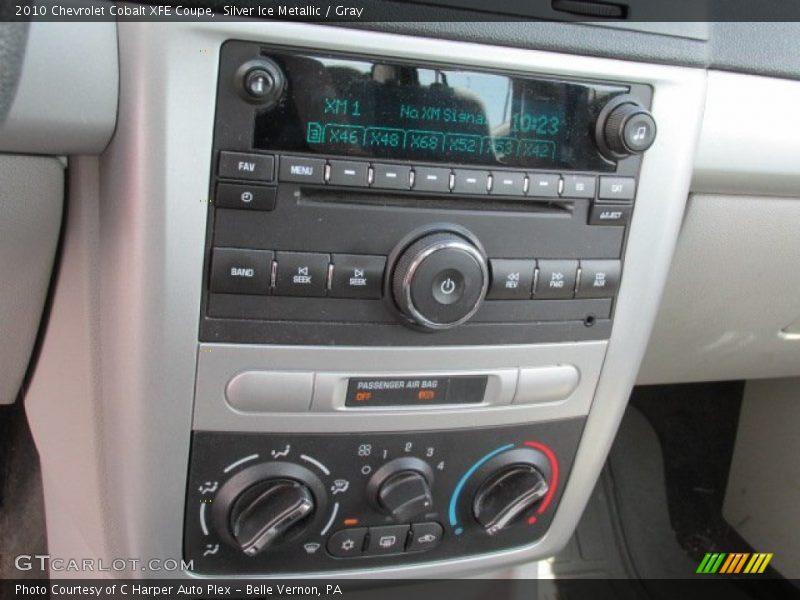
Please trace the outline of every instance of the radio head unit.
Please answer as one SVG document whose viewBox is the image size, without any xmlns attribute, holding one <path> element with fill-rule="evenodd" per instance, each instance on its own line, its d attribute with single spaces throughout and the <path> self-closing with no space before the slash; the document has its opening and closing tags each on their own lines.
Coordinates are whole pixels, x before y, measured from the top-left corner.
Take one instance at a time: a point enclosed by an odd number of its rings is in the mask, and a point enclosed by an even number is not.
<svg viewBox="0 0 800 600">
<path fill-rule="evenodd" d="M 596 81 L 575 81 L 381 58 L 327 54 L 232 41 L 222 46 L 211 182 L 201 340 L 231 342 L 392 345 L 524 343 L 608 338 L 610 332 L 614 299 L 621 280 L 625 238 L 634 203 L 641 153 L 654 142 L 657 126 L 648 112 L 652 89 L 642 84 Z"/>
</svg>

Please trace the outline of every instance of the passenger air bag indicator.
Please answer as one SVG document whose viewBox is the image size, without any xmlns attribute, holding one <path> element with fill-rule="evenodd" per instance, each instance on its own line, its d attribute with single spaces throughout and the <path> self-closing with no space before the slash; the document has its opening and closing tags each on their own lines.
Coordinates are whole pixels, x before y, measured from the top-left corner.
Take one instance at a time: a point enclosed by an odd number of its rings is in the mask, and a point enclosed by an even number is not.
<svg viewBox="0 0 800 600">
<path fill-rule="evenodd" d="M 456 377 L 408 377 L 350 378 L 345 405 L 351 407 L 423 406 L 430 405 L 479 403 L 483 401 L 487 380 L 487 376 L 460 376 Z"/>
</svg>

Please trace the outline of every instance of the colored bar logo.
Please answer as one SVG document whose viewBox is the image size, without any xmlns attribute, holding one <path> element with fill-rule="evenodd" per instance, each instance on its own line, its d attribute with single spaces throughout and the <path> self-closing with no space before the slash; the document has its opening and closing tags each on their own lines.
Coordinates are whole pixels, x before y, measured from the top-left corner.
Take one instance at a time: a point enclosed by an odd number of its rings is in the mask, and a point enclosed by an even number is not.
<svg viewBox="0 0 800 600">
<path fill-rule="evenodd" d="M 773 553 L 706 553 L 696 571 L 699 574 L 763 574 L 773 556 Z"/>
</svg>

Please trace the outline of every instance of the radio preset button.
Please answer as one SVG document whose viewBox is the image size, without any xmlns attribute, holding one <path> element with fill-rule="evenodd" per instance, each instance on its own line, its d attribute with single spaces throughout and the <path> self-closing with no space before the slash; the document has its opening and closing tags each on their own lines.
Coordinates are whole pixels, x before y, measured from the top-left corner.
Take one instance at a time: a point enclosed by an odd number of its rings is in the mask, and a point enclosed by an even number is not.
<svg viewBox="0 0 800 600">
<path fill-rule="evenodd" d="M 253 154 L 223 151 L 219 153 L 218 174 L 220 178 L 241 179 L 260 181 L 272 181 L 274 178 L 274 157 L 270 155 Z"/>
<path fill-rule="evenodd" d="M 385 257 L 380 256 L 333 254 L 333 273 L 330 293 L 331 297 L 348 298 L 354 298 L 377 299 L 381 298 L 383 273 L 386 261 Z"/>
<path fill-rule="evenodd" d="M 407 190 L 410 188 L 410 181 L 411 167 L 400 165 L 373 163 L 373 170 L 374 178 L 372 186 L 376 188 Z"/>
<path fill-rule="evenodd" d="M 276 187 L 240 184 L 218 183 L 214 205 L 221 208 L 227 208 L 270 211 L 274 209 L 276 200 Z"/>
<path fill-rule="evenodd" d="M 532 292 L 536 260 L 512 259 L 490 259 L 491 275 L 491 285 L 486 299 L 530 299 Z"/>
<path fill-rule="evenodd" d="M 492 185 L 490 193 L 494 195 L 506 195 L 523 196 L 525 193 L 525 174 L 521 173 L 498 171 L 492 172 Z"/>
<path fill-rule="evenodd" d="M 539 273 L 533 299 L 568 299 L 573 298 L 575 289 L 578 265 L 578 260 L 538 260 Z"/>
<path fill-rule="evenodd" d="M 486 194 L 488 190 L 489 171 L 472 170 L 454 169 L 454 183 L 453 192 L 461 194 Z"/>
<path fill-rule="evenodd" d="M 450 192 L 450 169 L 444 168 L 414 167 L 414 190 L 420 191 L 437 192 Z"/>
<path fill-rule="evenodd" d="M 328 254 L 289 252 L 276 252 L 277 266 L 275 288 L 275 295 L 300 296 L 325 296 L 327 284 L 327 274 L 330 258 Z"/>
<path fill-rule="evenodd" d="M 621 265 L 619 260 L 580 260 L 581 271 L 575 298 L 602 298 L 613 297 L 619 287 L 621 271 Z"/>
<path fill-rule="evenodd" d="M 634 178 L 622 177 L 600 177 L 600 182 L 598 198 L 602 200 L 634 200 L 635 192 L 636 183 Z"/>
<path fill-rule="evenodd" d="M 533 197 L 540 197 L 545 198 L 554 197 L 558 197 L 559 193 L 559 187 L 560 175 L 556 174 L 548 174 L 533 173 L 528 174 L 529 180 L 529 185 L 527 195 Z"/>
<path fill-rule="evenodd" d="M 229 248 L 214 248 L 212 256 L 212 264 L 210 282 L 210 291 L 220 293 L 265 295 L 269 293 L 273 251 Z"/>
<path fill-rule="evenodd" d="M 570 175 L 563 176 L 563 185 L 562 196 L 568 198 L 581 198 L 594 199 L 596 190 L 596 178 L 592 176 Z"/>
<path fill-rule="evenodd" d="M 334 185 L 338 185 L 360 187 L 367 187 L 368 183 L 368 163 L 353 161 L 329 160 L 330 170 L 328 183 Z"/>
<path fill-rule="evenodd" d="M 588 223 L 591 225 L 612 226 L 624 226 L 629 222 L 632 212 L 632 204 L 594 204 L 591 210 Z"/>
<path fill-rule="evenodd" d="M 311 183 L 320 184 L 324 183 L 325 160 L 323 159 L 293 156 L 280 156 L 279 181 L 302 183 Z"/>
</svg>

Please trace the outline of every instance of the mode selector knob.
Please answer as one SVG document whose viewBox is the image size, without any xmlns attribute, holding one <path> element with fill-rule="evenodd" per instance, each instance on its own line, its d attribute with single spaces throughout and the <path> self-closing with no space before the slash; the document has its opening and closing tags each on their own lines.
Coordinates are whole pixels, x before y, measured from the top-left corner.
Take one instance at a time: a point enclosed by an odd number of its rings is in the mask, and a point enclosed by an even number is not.
<svg viewBox="0 0 800 600">
<path fill-rule="evenodd" d="M 433 503 L 431 488 L 433 480 L 433 474 L 429 465 L 420 459 L 408 457 L 393 460 L 378 469 L 368 483 L 367 492 L 373 505 L 399 522 L 405 522 L 432 509 Z"/>
<path fill-rule="evenodd" d="M 626 95 L 616 97 L 603 109 L 598 120 L 597 129 L 597 141 L 600 148 L 609 158 L 618 159 L 643 152 L 650 148 L 655 141 L 657 128 L 655 121 L 650 112 L 635 98 L 631 96 Z"/>
<path fill-rule="evenodd" d="M 409 323 L 428 330 L 439 330 L 448 329 L 465 322 L 477 312 L 486 294 L 489 278 L 486 258 L 477 245 L 464 236 L 449 232 L 437 232 L 422 236 L 402 251 L 395 265 L 392 280 L 392 293 L 397 307 Z"/>
</svg>

